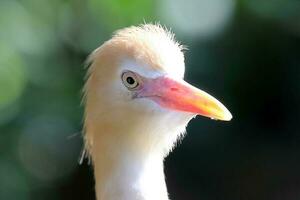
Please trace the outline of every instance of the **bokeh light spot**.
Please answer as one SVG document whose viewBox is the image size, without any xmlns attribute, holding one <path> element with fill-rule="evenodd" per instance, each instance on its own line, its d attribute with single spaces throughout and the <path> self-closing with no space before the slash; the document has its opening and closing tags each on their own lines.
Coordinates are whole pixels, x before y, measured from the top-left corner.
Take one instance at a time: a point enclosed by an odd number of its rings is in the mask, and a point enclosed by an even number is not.
<svg viewBox="0 0 300 200">
<path fill-rule="evenodd" d="M 70 135 L 74 134 L 74 131 L 68 120 L 58 116 L 40 116 L 29 121 L 25 126 L 24 131 L 19 140 L 19 153 L 20 159 L 23 165 L 32 176 L 43 182 L 50 182 L 66 176 L 73 172 L 78 165 L 77 159 L 78 160 L 80 152 L 77 152 L 79 143 L 80 140 L 74 140 L 68 139 Z"/>
<path fill-rule="evenodd" d="M 166 23 L 170 24 L 178 31 L 187 36 L 194 38 L 202 38 L 209 37 L 213 36 L 223 30 L 230 20 L 234 12 L 235 4 L 235 0 L 188 0 L 184 1 L 180 0 L 163 0 L 159 5 L 159 13 Z"/>
</svg>

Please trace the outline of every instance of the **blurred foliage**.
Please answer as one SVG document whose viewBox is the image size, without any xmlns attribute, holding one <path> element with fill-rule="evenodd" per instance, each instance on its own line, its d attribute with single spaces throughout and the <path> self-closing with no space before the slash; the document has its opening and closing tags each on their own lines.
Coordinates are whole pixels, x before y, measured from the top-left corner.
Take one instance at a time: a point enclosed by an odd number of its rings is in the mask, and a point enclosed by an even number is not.
<svg viewBox="0 0 300 200">
<path fill-rule="evenodd" d="M 211 93 L 227 105 L 235 117 L 231 123 L 217 122 L 202 118 L 193 121 L 188 128 L 188 134 L 180 147 L 166 159 L 166 174 L 171 199 L 184 199 L 277 200 L 300 200 L 300 133 L 299 129 L 300 111 L 300 2 L 296 0 L 271 0 L 267 1 L 251 0 L 155 0 L 113 0 L 109 1 L 99 0 L 55 0 L 51 1 L 29 0 L 0 0 L 0 199 L 24 200 L 45 199 L 94 199 L 93 179 L 92 170 L 86 163 L 79 165 L 78 161 L 82 147 L 82 140 L 81 136 L 82 122 L 81 90 L 85 72 L 83 64 L 88 54 L 106 40 L 116 29 L 145 22 L 160 22 L 173 30 L 182 43 L 188 45 L 189 49 L 186 54 L 187 80 Z"/>
<path fill-rule="evenodd" d="M 140 23 L 144 20 L 147 21 L 154 19 L 154 1 L 148 0 L 141 1 L 139 0 L 125 0 L 107 1 L 89 0 L 89 7 L 93 14 L 98 20 L 100 25 L 105 26 L 110 30 L 113 31 L 121 27 L 124 27 Z M 107 19 L 114 19 L 110 20 Z"/>
<path fill-rule="evenodd" d="M 0 94 L 0 109 L 3 109 L 9 105 L 10 103 L 15 101 L 21 95 L 26 84 L 25 71 L 21 61 L 20 56 L 16 53 L 9 47 L 8 47 L 3 44 L 0 48 L 1 59 L 0 62 L 0 74 L 1 78 L 0 79 L 0 83 L 1 91 L 6 91 Z M 10 76 L 13 74 L 15 76 Z"/>
</svg>

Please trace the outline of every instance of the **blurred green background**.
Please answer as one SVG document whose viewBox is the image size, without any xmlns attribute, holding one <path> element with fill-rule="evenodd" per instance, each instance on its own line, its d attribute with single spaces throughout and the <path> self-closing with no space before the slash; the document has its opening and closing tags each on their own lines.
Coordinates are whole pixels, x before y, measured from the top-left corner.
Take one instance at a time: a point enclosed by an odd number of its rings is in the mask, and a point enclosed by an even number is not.
<svg viewBox="0 0 300 200">
<path fill-rule="evenodd" d="M 82 120 L 81 91 L 85 72 L 83 64 L 88 54 L 111 36 L 114 30 L 130 25 L 135 25 L 145 22 L 160 22 L 173 30 L 180 41 L 190 48 L 186 53 L 186 80 L 207 91 L 222 101 L 231 111 L 234 117 L 230 123 L 217 122 L 200 117 L 189 124 L 187 136 L 166 160 L 166 172 L 168 188 L 172 200 L 300 200 L 300 194 L 300 7 L 300 0 L 154 0 L 53 0 L 49 1 L 33 0 L 0 0 L 0 200 L 27 200 L 94 199 L 93 178 L 91 167 L 86 160 L 81 166 L 78 162 L 82 148 Z"/>
</svg>

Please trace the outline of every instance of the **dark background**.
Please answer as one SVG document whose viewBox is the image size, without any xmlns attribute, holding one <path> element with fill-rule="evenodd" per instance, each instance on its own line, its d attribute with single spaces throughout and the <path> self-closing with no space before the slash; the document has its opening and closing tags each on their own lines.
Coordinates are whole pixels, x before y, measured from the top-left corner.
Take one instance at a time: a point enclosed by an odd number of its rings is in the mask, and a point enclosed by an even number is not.
<svg viewBox="0 0 300 200">
<path fill-rule="evenodd" d="M 103 1 L 99 0 L 55 0 L 51 1 L 29 0 L 0 0 L 0 200 L 25 200 L 94 199 L 93 176 L 91 168 L 86 161 L 80 166 L 78 162 L 82 148 L 82 120 L 81 91 L 85 72 L 83 64 L 88 54 L 111 36 L 114 30 L 130 25 L 136 25 L 143 22 L 160 22 L 173 30 L 181 42 L 190 48 L 186 53 L 186 80 L 212 94 L 223 102 L 233 114 L 233 120 L 229 122 L 221 122 L 199 117 L 191 122 L 187 129 L 188 135 L 167 159 L 165 169 L 170 198 L 176 200 L 300 200 L 300 82 L 300 0 L 185 0 L 164 0 L 160 1 L 120 0 Z"/>
</svg>

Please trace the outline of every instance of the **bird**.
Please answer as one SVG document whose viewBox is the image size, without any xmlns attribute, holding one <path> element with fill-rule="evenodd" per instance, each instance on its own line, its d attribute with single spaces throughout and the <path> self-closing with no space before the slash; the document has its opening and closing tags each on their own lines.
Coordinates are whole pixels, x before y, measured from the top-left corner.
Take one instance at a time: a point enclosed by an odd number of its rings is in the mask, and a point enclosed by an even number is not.
<svg viewBox="0 0 300 200">
<path fill-rule="evenodd" d="M 165 179 L 163 161 L 184 135 L 186 127 L 189 121 L 198 115 L 217 120 L 229 121 L 232 117 L 230 111 L 218 100 L 204 91 L 193 86 L 184 80 L 185 65 L 184 58 L 185 47 L 175 39 L 174 33 L 164 26 L 157 23 L 146 23 L 127 27 L 116 31 L 113 36 L 90 54 L 87 60 L 88 67 L 83 91 L 84 113 L 84 145 L 87 153 L 91 159 L 94 173 L 96 198 L 100 200 L 169 200 Z"/>
</svg>

